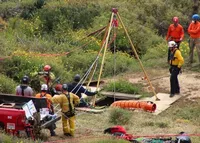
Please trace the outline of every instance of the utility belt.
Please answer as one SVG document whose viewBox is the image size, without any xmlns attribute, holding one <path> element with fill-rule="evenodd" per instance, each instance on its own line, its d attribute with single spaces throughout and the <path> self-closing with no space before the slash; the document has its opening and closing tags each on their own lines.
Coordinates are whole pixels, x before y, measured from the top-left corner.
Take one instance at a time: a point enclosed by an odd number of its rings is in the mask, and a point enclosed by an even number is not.
<svg viewBox="0 0 200 143">
<path fill-rule="evenodd" d="M 170 74 L 171 73 L 176 71 L 179 72 L 180 68 L 179 70 L 178 65 L 171 65 L 170 69 L 169 70 Z"/>
<path fill-rule="evenodd" d="M 178 68 L 178 65 L 171 65 L 171 68 Z"/>
<path fill-rule="evenodd" d="M 66 118 L 69 118 L 75 116 L 75 110 L 71 110 L 73 111 L 62 112 Z"/>
</svg>

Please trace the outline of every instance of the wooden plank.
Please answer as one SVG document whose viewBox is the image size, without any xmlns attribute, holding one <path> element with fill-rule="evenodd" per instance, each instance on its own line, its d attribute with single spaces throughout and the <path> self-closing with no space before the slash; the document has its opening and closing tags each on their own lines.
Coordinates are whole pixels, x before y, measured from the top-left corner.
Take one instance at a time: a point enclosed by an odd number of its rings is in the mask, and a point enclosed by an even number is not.
<svg viewBox="0 0 200 143">
<path fill-rule="evenodd" d="M 133 99 L 137 100 L 141 98 L 141 95 L 129 94 L 122 93 L 116 92 L 99 92 L 103 95 L 109 97 L 121 99 L 129 100 L 133 100 Z"/>
<path fill-rule="evenodd" d="M 157 96 L 160 100 L 161 101 L 157 101 L 156 102 L 155 97 L 145 98 L 140 100 L 147 101 L 151 101 L 156 104 L 157 107 L 155 112 L 153 114 L 157 115 L 164 111 L 165 110 L 170 107 L 171 104 L 175 102 L 183 96 L 179 95 L 175 95 L 175 96 L 171 98 L 170 99 L 169 94 L 163 93 L 158 93 Z"/>
<path fill-rule="evenodd" d="M 85 107 L 76 107 L 74 108 L 78 111 L 82 111 L 91 113 L 95 113 L 96 114 L 101 113 L 105 111 L 105 109 L 93 109 Z"/>
</svg>

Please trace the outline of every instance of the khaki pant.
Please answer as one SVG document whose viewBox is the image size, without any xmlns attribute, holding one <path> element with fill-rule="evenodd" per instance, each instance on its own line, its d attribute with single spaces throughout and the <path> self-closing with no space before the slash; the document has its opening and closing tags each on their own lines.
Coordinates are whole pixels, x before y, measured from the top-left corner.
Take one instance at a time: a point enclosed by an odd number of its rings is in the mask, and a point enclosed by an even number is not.
<svg viewBox="0 0 200 143">
<path fill-rule="evenodd" d="M 62 120 L 63 130 L 64 134 L 67 133 L 71 134 L 71 136 L 74 136 L 75 126 L 75 116 L 68 118 L 66 118 L 63 114 L 62 116 Z"/>
<path fill-rule="evenodd" d="M 193 63 L 194 48 L 196 47 L 197 52 L 199 61 L 200 64 L 200 38 L 195 38 L 197 39 L 190 38 L 189 41 L 189 46 L 190 50 L 189 55 L 189 63 Z"/>
</svg>

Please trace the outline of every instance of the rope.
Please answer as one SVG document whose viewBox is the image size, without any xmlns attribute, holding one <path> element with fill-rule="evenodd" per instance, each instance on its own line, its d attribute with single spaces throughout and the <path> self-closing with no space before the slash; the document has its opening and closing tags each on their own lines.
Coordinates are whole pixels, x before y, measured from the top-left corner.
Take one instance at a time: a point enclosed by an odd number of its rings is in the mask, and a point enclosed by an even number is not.
<svg viewBox="0 0 200 143">
<path fill-rule="evenodd" d="M 73 92 L 75 89 L 76 87 L 77 89 L 78 85 L 82 85 L 80 86 L 79 87 L 75 94 L 77 94 L 77 93 L 80 89 L 83 84 L 86 80 L 88 76 L 91 71 L 92 68 L 97 61 L 98 61 L 99 57 L 98 55 L 90 67 L 85 74 L 74 88 L 74 90 L 73 88 L 71 92 Z M 86 92 L 86 91 L 85 90 L 85 92 Z"/>
</svg>

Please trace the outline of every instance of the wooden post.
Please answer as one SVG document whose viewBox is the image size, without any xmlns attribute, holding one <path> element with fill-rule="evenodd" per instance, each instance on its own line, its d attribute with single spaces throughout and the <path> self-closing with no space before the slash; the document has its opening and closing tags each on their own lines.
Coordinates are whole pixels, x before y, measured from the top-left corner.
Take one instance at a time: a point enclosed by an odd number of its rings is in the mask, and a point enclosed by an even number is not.
<svg viewBox="0 0 200 143">
<path fill-rule="evenodd" d="M 100 80 L 102 74 L 104 62 L 105 60 L 105 55 L 107 50 L 108 42 L 111 30 L 113 18 L 114 17 L 114 13 L 112 13 L 109 25 L 108 29 L 108 33 L 107 33 L 104 49 L 104 53 L 103 54 L 102 61 L 100 69 L 100 71 L 97 84 L 97 90 L 99 88 Z M 95 106 L 96 94 L 93 99 L 93 101 L 92 105 Z"/>
</svg>

